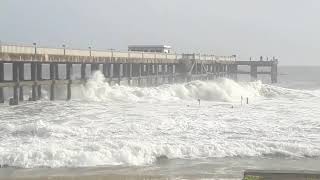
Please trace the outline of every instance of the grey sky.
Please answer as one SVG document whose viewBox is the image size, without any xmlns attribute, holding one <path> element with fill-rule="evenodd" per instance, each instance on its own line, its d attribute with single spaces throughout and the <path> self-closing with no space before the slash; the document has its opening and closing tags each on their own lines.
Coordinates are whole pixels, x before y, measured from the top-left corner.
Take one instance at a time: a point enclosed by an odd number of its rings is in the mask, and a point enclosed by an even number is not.
<svg viewBox="0 0 320 180">
<path fill-rule="evenodd" d="M 60 46 L 64 43 L 73 47 L 85 48 L 90 45 L 98 49 L 104 49 L 113 48 L 121 50 L 126 50 L 128 44 L 165 44 L 172 45 L 177 52 L 191 52 L 212 53 L 220 55 L 227 55 L 238 54 L 241 60 L 253 56 L 278 56 L 282 65 L 320 65 L 319 53 L 320 49 L 320 0 L 314 0 L 176 0 L 38 0 L 0 0 L 0 40 L 5 42 L 24 43 L 38 42 L 38 44 L 48 46 Z"/>
</svg>

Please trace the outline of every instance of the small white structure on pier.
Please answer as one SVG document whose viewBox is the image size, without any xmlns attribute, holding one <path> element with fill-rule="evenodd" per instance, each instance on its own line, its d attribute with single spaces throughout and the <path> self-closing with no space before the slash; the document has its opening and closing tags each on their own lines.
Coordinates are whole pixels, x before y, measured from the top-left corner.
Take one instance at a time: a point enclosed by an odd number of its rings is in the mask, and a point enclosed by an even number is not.
<svg viewBox="0 0 320 180">
<path fill-rule="evenodd" d="M 128 47 L 128 51 L 132 51 L 145 52 L 149 52 L 166 53 L 171 53 L 171 46 L 163 45 L 129 45 Z"/>
</svg>

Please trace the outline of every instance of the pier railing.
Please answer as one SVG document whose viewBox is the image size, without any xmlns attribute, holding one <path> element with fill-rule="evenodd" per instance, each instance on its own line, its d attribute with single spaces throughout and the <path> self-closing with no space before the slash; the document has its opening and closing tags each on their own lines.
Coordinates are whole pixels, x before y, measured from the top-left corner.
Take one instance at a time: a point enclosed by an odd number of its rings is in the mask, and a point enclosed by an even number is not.
<svg viewBox="0 0 320 180">
<path fill-rule="evenodd" d="M 143 52 L 129 51 L 125 52 L 106 50 L 79 49 L 59 48 L 51 48 L 35 46 L 21 45 L 15 45 L 0 43 L 0 53 L 5 54 L 16 54 L 33 55 L 37 54 L 38 55 L 42 55 L 46 56 L 51 55 L 66 56 L 89 57 L 94 57 L 101 58 L 105 57 L 112 58 L 112 57 L 117 58 L 129 58 L 150 59 L 156 59 L 179 60 L 184 58 L 184 54 L 173 54 L 163 53 Z M 236 56 L 221 56 L 213 55 L 197 54 L 193 54 L 193 58 L 196 60 L 221 61 L 236 61 Z"/>
</svg>

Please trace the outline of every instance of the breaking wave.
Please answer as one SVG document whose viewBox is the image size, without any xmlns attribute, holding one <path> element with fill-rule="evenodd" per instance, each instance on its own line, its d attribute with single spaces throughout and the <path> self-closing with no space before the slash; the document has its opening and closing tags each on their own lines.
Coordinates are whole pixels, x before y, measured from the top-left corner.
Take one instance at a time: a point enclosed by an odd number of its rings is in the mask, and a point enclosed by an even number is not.
<svg viewBox="0 0 320 180">
<path fill-rule="evenodd" d="M 316 96 L 310 91 L 306 91 L 283 88 L 262 83 L 261 81 L 249 82 L 236 82 L 230 79 L 223 78 L 212 81 L 193 81 L 188 83 L 176 84 L 167 84 L 155 87 L 135 87 L 120 85 L 111 86 L 106 82 L 102 73 L 96 72 L 81 89 L 81 97 L 90 100 L 99 101 L 114 100 L 118 101 L 163 100 L 161 101 L 170 100 L 180 100 L 178 99 L 189 100 L 200 99 L 208 101 L 219 101 L 232 102 L 239 101 L 240 97 L 248 97 L 251 99 L 257 99 L 265 97 L 287 97 L 302 98 L 306 96 Z"/>
</svg>

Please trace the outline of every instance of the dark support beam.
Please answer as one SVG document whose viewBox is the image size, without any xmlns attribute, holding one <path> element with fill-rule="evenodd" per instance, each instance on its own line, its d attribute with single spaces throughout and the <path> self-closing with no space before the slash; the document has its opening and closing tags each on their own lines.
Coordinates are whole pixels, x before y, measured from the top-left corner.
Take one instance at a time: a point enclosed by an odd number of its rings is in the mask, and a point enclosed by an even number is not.
<svg viewBox="0 0 320 180">
<path fill-rule="evenodd" d="M 70 100 L 71 98 L 71 90 L 72 80 L 72 76 L 73 72 L 72 63 L 67 63 L 66 66 L 66 79 L 69 80 L 67 86 L 67 100 Z"/>
<path fill-rule="evenodd" d="M 128 77 L 128 65 L 129 64 L 125 63 L 121 65 L 123 66 L 122 67 L 123 77 Z"/>
<path fill-rule="evenodd" d="M 252 65 L 251 64 L 250 69 L 251 80 L 256 80 L 257 78 L 257 65 Z"/>
<path fill-rule="evenodd" d="M 50 63 L 50 80 L 52 81 L 50 87 L 50 100 L 55 100 L 55 82 L 56 74 L 55 76 L 56 70 L 55 71 L 56 64 L 54 63 Z"/>
<path fill-rule="evenodd" d="M 141 86 L 141 78 L 142 74 L 143 64 L 139 63 L 141 64 L 138 64 L 138 86 Z"/>
<path fill-rule="evenodd" d="M 277 64 L 275 63 L 273 63 L 271 67 L 271 83 L 277 83 L 277 73 L 278 75 Z"/>
<path fill-rule="evenodd" d="M 150 77 L 150 69 L 149 64 L 146 64 L 146 86 L 149 86 L 150 84 L 150 80 L 148 79 L 150 79 L 149 75 Z"/>
<path fill-rule="evenodd" d="M 114 65 L 113 63 L 114 73 L 115 77 L 118 79 L 117 82 L 120 86 L 121 76 L 121 64 L 117 63 L 115 63 Z"/>
<path fill-rule="evenodd" d="M 87 64 L 83 63 L 81 65 L 81 79 L 84 80 L 86 79 L 86 65 Z"/>
<path fill-rule="evenodd" d="M 233 73 L 232 71 L 233 75 L 233 78 L 236 82 L 238 79 L 237 75 L 239 75 L 237 73 L 238 69 L 238 65 L 234 64 L 233 67 Z"/>
<path fill-rule="evenodd" d="M 55 63 L 55 68 L 54 66 L 55 70 L 55 80 L 59 80 L 59 64 L 57 63 Z"/>
<path fill-rule="evenodd" d="M 162 64 L 161 66 L 162 70 L 161 74 L 163 75 L 162 78 L 161 83 L 165 83 L 166 82 L 166 78 L 163 76 L 166 75 L 166 64 Z"/>
<path fill-rule="evenodd" d="M 104 63 L 103 66 L 103 71 L 102 69 L 104 77 L 107 78 L 108 76 L 108 68 L 106 63 Z"/>
<path fill-rule="evenodd" d="M 0 83 L 3 82 L 4 82 L 4 63 L 2 62 L 0 62 Z M 4 88 L 0 87 L 0 103 L 4 103 L 4 94 L 3 89 Z"/>
<path fill-rule="evenodd" d="M 31 81 L 33 81 L 32 90 L 31 94 L 32 92 L 31 98 L 28 99 L 31 101 L 36 101 L 36 82 L 37 78 L 36 80 L 37 70 L 37 66 L 35 62 L 32 62 L 31 65 Z"/>
<path fill-rule="evenodd" d="M 92 74 L 97 71 L 99 71 L 99 64 L 93 63 L 91 65 L 91 74 Z"/>
<path fill-rule="evenodd" d="M 132 80 L 133 68 L 133 64 L 131 63 L 127 65 L 128 75 L 128 85 L 131 85 L 132 84 Z"/>
<path fill-rule="evenodd" d="M 36 71 L 37 73 L 37 81 L 41 81 L 42 79 L 42 63 L 37 63 Z M 38 87 L 38 99 L 40 100 L 42 96 L 42 88 L 40 84 L 36 87 Z"/>
<path fill-rule="evenodd" d="M 18 70 L 19 72 L 19 81 L 24 81 L 24 63 L 20 63 L 18 64 L 19 68 Z M 19 91 L 19 101 L 23 101 L 24 99 L 23 100 L 24 95 L 23 90 L 23 86 L 20 86 Z"/>
<path fill-rule="evenodd" d="M 167 65 L 168 69 L 168 75 L 169 73 L 168 83 L 173 83 L 173 72 L 174 74 L 173 69 L 173 65 L 171 64 L 169 64 Z"/>
<path fill-rule="evenodd" d="M 112 79 L 114 75 L 114 65 L 110 63 L 108 63 L 107 65 L 108 71 L 109 83 L 111 86 Z"/>
<path fill-rule="evenodd" d="M 19 82 L 19 64 L 17 62 L 13 62 L 15 63 L 12 63 L 12 74 L 13 80 L 15 83 L 14 87 L 13 88 L 13 98 L 11 98 L 9 104 L 12 105 L 17 105 L 18 103 L 18 101 L 19 97 L 18 99 L 19 94 L 18 96 Z"/>
<path fill-rule="evenodd" d="M 158 85 L 159 83 L 159 64 L 155 64 L 155 74 L 156 76 L 155 81 L 155 85 Z"/>
</svg>

